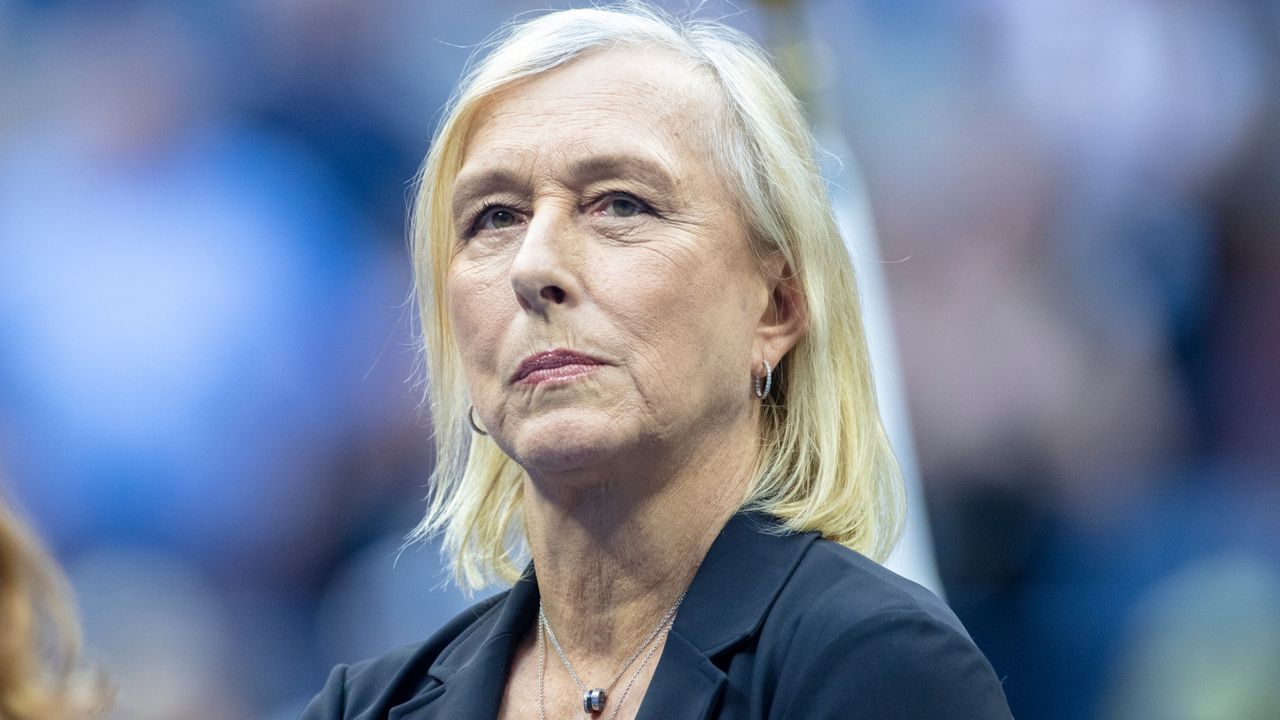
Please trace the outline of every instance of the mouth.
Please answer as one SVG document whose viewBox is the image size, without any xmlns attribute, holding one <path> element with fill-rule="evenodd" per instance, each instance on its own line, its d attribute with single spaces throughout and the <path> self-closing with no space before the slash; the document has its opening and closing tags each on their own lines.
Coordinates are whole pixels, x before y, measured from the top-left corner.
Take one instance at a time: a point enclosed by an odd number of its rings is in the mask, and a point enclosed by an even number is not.
<svg viewBox="0 0 1280 720">
<path fill-rule="evenodd" d="M 529 356 L 522 361 L 509 381 L 513 384 L 536 385 L 548 382 L 570 380 L 589 373 L 605 362 L 596 358 L 567 349 L 555 349 Z"/>
</svg>

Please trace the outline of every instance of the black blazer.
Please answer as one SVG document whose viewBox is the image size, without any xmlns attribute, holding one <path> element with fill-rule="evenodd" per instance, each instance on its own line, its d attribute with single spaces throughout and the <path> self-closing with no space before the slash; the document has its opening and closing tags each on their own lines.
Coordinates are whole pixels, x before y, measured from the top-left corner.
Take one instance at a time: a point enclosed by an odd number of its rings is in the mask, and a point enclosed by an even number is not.
<svg viewBox="0 0 1280 720">
<path fill-rule="evenodd" d="M 999 679 L 952 612 L 933 594 L 857 553 L 812 534 L 779 535 L 773 518 L 758 514 L 738 514 L 729 521 L 708 552 L 684 599 L 640 708 L 638 720 L 728 719 L 739 720 L 951 720 L 1011 718 Z M 539 595 L 532 571 L 508 590 L 463 612 L 425 642 L 400 648 L 372 661 L 334 668 L 322 692 L 303 711 L 301 720 L 493 720 L 499 710 L 513 649 L 536 618 Z"/>
</svg>

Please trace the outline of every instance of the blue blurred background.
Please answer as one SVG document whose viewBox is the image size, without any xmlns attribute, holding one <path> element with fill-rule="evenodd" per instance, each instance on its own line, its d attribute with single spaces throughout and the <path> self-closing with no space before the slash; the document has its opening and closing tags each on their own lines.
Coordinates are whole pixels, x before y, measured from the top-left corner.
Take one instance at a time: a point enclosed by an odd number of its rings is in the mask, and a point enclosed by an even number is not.
<svg viewBox="0 0 1280 720">
<path fill-rule="evenodd" d="M 396 552 L 420 514 L 431 460 L 427 422 L 419 416 L 404 218 L 408 184 L 471 48 L 529 3 L 331 0 L 119 1 L 0 0 L 0 481 L 52 546 L 76 588 L 89 643 L 121 689 L 115 719 L 291 720 L 334 665 L 422 637 L 468 602 L 446 584 L 434 548 Z M 777 0 L 759 5 L 705 2 L 702 12 L 740 27 L 802 65 L 806 97 L 857 154 L 875 214 L 941 576 L 949 599 L 1004 680 L 1012 708 L 1022 718 L 1279 718 L 1280 705 L 1280 236 L 1280 8 L 1277 3 L 1216 0 Z"/>
</svg>

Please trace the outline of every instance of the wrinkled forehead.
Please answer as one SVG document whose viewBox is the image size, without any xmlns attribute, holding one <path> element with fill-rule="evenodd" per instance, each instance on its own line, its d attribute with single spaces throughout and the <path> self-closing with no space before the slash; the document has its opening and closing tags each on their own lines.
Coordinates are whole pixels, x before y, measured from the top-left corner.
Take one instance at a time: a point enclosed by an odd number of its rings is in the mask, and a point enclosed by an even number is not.
<svg viewBox="0 0 1280 720">
<path fill-rule="evenodd" d="M 679 177 L 710 170 L 712 142 L 719 124 L 719 93 L 706 71 L 670 51 L 639 48 L 619 48 L 591 52 L 552 70 L 499 91 L 479 105 L 464 142 L 463 171 L 495 164 L 528 168 L 585 153 L 643 154 L 666 167 Z"/>
</svg>

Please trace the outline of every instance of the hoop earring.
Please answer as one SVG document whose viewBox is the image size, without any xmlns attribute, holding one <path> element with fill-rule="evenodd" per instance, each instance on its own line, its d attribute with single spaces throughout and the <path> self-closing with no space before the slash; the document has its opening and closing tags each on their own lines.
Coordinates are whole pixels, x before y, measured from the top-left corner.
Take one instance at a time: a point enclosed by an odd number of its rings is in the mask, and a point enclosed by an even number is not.
<svg viewBox="0 0 1280 720">
<path fill-rule="evenodd" d="M 753 375 L 753 382 L 754 392 L 757 398 L 762 400 L 768 395 L 771 388 L 772 378 L 772 368 L 767 361 L 762 359 L 762 364 L 765 370 L 765 375 L 763 379 L 763 386 L 760 377 Z"/>
<path fill-rule="evenodd" d="M 489 434 L 476 423 L 474 416 L 474 405 L 469 406 L 468 415 L 468 421 L 472 429 L 478 434 L 486 437 Z"/>
</svg>

